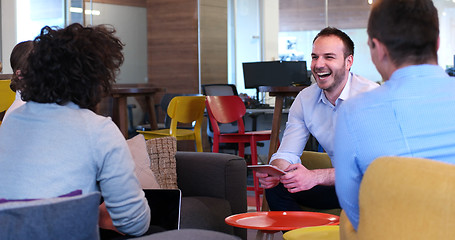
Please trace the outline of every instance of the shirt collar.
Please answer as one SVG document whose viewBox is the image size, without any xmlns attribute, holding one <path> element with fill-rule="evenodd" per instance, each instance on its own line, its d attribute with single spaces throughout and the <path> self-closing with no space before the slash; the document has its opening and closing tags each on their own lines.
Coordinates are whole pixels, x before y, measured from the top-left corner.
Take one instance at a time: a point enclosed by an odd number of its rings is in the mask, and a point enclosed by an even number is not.
<svg viewBox="0 0 455 240">
<path fill-rule="evenodd" d="M 340 101 L 343 101 L 349 98 L 349 94 L 351 87 L 352 77 L 353 73 L 349 72 L 348 79 L 340 95 L 337 99 L 335 103 L 335 105 L 338 105 Z M 320 89 L 320 94 L 318 102 L 321 102 L 327 105 L 333 106 L 330 102 L 326 97 L 322 89 Z"/>
<path fill-rule="evenodd" d="M 439 76 L 437 77 L 442 77 L 447 75 L 443 69 L 440 66 L 436 65 L 427 64 L 423 64 L 421 65 L 413 65 L 398 69 L 393 73 L 388 81 L 398 81 L 403 82 L 408 79 L 412 79 L 414 81 L 418 81 L 415 79 L 423 79 L 428 76 L 434 77 Z"/>
</svg>

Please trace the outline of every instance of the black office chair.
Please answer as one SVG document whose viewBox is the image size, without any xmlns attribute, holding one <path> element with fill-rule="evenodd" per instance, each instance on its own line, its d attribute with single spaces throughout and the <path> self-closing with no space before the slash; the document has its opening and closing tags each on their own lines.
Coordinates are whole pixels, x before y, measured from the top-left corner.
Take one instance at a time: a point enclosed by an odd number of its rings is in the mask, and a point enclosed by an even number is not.
<svg viewBox="0 0 455 240">
<path fill-rule="evenodd" d="M 205 85 L 201 85 L 203 93 L 203 95 L 210 96 L 229 96 L 234 95 L 238 96 L 238 93 L 235 85 L 231 84 L 203 84 Z"/>
<path fill-rule="evenodd" d="M 205 84 L 201 86 L 203 95 L 208 96 L 229 96 L 234 95 L 239 96 L 235 85 L 231 84 Z M 228 123 L 230 124 L 219 124 L 221 133 L 233 133 L 238 131 L 238 128 L 236 124 Z M 233 150 L 237 155 L 238 147 L 238 143 L 220 143 L 220 150 Z M 207 121 L 207 134 L 209 139 L 210 147 L 212 147 L 213 143 L 213 132 L 212 127 L 210 121 Z"/>
</svg>

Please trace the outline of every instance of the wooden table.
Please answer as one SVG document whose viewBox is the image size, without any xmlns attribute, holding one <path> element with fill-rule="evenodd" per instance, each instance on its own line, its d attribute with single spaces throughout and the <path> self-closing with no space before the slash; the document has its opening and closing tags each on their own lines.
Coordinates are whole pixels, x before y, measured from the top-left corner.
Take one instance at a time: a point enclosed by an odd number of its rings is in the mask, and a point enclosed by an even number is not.
<svg viewBox="0 0 455 240">
<path fill-rule="evenodd" d="M 284 98 L 288 96 L 295 96 L 303 89 L 308 86 L 289 86 L 283 87 L 263 86 L 259 86 L 259 92 L 269 92 L 269 96 L 275 96 L 275 103 L 272 124 L 272 130 L 270 144 L 269 148 L 268 161 L 271 157 L 276 151 L 278 146 L 279 139 L 279 135 L 281 123 L 282 111 Z"/>
<path fill-rule="evenodd" d="M 126 139 L 128 136 L 128 128 L 127 105 L 127 97 L 135 96 L 133 97 L 141 96 L 145 97 L 146 109 L 143 110 L 149 113 L 150 124 L 152 130 L 157 129 L 157 122 L 155 112 L 154 95 L 159 92 L 164 92 L 166 89 L 153 86 L 154 85 L 143 83 L 145 84 L 114 84 L 111 91 L 111 95 L 113 99 L 113 120 L 117 125 Z"/>
</svg>

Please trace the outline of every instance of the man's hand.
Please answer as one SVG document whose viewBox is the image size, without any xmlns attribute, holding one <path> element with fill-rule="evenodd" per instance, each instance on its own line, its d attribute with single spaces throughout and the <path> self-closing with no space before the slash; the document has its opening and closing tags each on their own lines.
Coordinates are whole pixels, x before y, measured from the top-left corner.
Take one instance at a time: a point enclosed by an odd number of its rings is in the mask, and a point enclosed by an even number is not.
<svg viewBox="0 0 455 240">
<path fill-rule="evenodd" d="M 280 181 L 280 177 L 276 176 L 271 176 L 265 173 L 262 173 L 256 172 L 256 176 L 259 178 L 260 186 L 266 189 L 272 188 L 278 185 Z M 283 170 L 287 168 L 290 164 L 289 162 L 283 159 L 275 159 L 271 164 Z"/>
<path fill-rule="evenodd" d="M 280 177 L 276 176 L 272 176 L 265 173 L 256 172 L 256 175 L 259 179 L 260 186 L 266 189 L 272 188 L 278 185 L 280 181 Z"/>
<path fill-rule="evenodd" d="M 334 184 L 335 175 L 334 168 L 309 170 L 301 164 L 293 164 L 288 166 L 285 170 L 288 173 L 280 177 L 281 183 L 287 188 L 289 192 L 293 193 L 310 189 L 317 185 L 333 186 Z"/>
<path fill-rule="evenodd" d="M 293 193 L 310 189 L 317 185 L 317 178 L 316 174 L 312 171 L 307 169 L 301 164 L 293 164 L 284 170 L 288 173 L 281 177 L 281 183 L 287 188 L 289 192 Z"/>
</svg>

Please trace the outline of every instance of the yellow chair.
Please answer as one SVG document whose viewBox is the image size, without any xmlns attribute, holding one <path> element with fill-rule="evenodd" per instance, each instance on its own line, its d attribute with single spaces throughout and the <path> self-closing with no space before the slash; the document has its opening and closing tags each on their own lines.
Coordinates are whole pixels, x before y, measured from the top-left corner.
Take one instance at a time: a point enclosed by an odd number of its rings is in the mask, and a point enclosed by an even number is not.
<svg viewBox="0 0 455 240">
<path fill-rule="evenodd" d="M 201 130 L 203 120 L 205 105 L 205 96 L 177 96 L 172 99 L 167 109 L 167 113 L 171 119 L 171 124 L 169 129 L 164 129 L 148 131 L 137 131 L 144 135 L 145 139 L 160 138 L 160 137 L 171 136 L 175 137 L 178 140 L 195 140 L 198 153 L 203 151 L 202 143 Z M 191 123 L 195 121 L 194 130 L 177 128 L 178 123 Z"/>
<path fill-rule="evenodd" d="M 11 80 L 0 80 L 0 113 L 5 112 L 11 105 L 14 102 L 15 98 L 15 92 L 12 91 L 10 87 Z M 0 124 L 1 126 L 1 122 L 0 120 Z"/>
<path fill-rule="evenodd" d="M 283 239 L 286 240 L 338 240 L 340 239 L 339 230 L 339 226 L 337 225 L 329 225 L 325 226 L 319 226 L 302 228 L 289 231 L 283 234 Z"/>
<path fill-rule="evenodd" d="M 301 160 L 302 165 L 311 170 L 317 169 L 321 169 L 332 168 L 332 163 L 330 158 L 327 153 L 323 152 L 305 151 L 304 150 L 300 158 Z M 341 212 L 341 208 L 327 209 L 320 209 L 312 208 L 307 206 L 301 205 L 302 210 L 304 211 L 319 212 L 333 214 L 339 216 Z"/>
<path fill-rule="evenodd" d="M 440 239 L 454 239 L 455 233 L 455 204 L 453 204 L 455 196 L 455 165 L 421 158 L 399 157 L 382 157 L 375 160 L 367 169 L 362 180 L 359 192 L 359 202 L 360 212 L 358 228 L 356 232 L 343 210 L 340 219 L 340 239 L 360 239 L 364 240 L 373 239 L 408 239 L 417 240 Z"/>
</svg>

